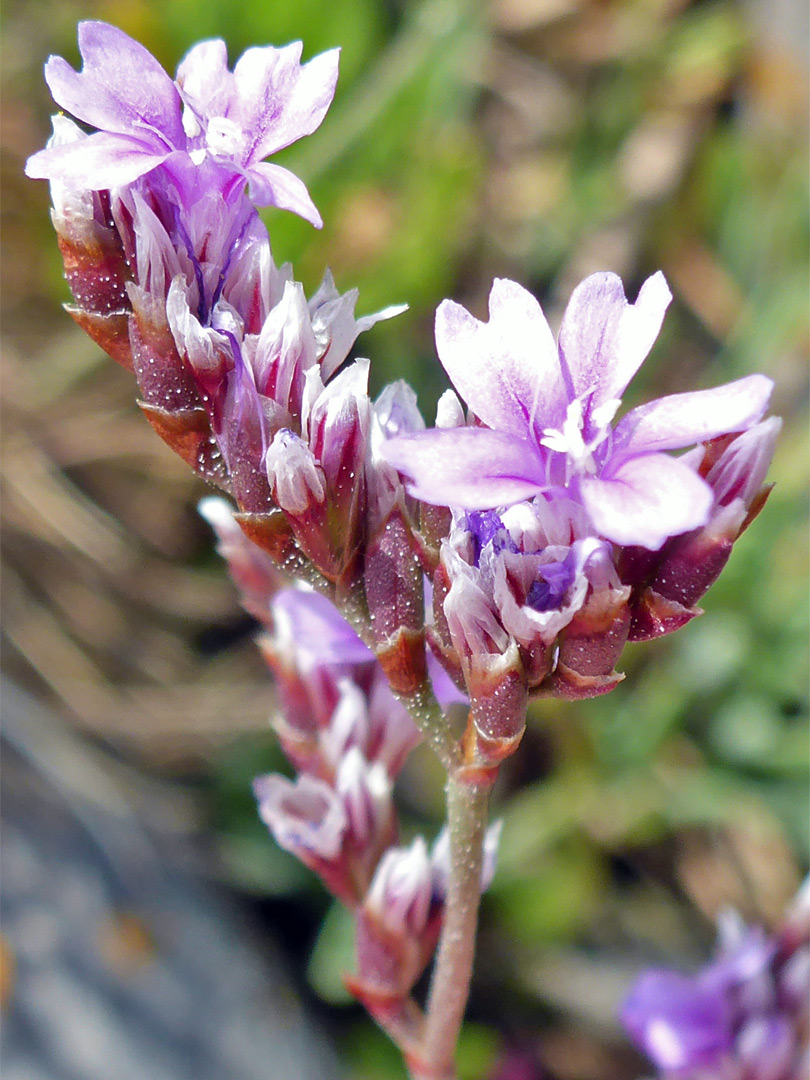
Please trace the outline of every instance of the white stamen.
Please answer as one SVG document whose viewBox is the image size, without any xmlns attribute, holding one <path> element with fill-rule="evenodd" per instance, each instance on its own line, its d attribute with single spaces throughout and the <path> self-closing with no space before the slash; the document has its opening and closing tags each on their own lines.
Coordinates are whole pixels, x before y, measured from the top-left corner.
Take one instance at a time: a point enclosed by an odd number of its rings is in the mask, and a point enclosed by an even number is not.
<svg viewBox="0 0 810 1080">
<path fill-rule="evenodd" d="M 232 121 L 225 117 L 211 117 L 208 123 L 206 134 L 206 144 L 211 153 L 218 156 L 230 158 L 236 157 L 242 140 L 242 132 L 239 126 Z"/>
<path fill-rule="evenodd" d="M 194 138 L 200 135 L 202 131 L 200 124 L 196 116 L 188 106 L 184 106 L 182 117 L 182 123 L 183 129 L 187 137 Z"/>
</svg>

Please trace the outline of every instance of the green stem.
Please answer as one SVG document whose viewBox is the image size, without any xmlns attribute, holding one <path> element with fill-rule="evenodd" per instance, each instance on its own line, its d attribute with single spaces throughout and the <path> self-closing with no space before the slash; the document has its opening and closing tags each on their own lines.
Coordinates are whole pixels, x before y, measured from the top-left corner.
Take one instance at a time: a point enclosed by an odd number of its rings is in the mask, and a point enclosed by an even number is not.
<svg viewBox="0 0 810 1080">
<path fill-rule="evenodd" d="M 399 701 L 403 704 L 448 773 L 453 773 L 461 764 L 461 751 L 445 714 L 436 700 L 429 680 L 427 680 L 412 694 L 395 694 Z"/>
<path fill-rule="evenodd" d="M 451 774 L 447 788 L 448 822 L 450 845 L 450 869 L 444 917 L 427 1007 L 426 1019 L 419 1066 L 413 1073 L 415 1080 L 451 1080 L 455 1075 L 454 1059 L 456 1046 L 467 1002 L 473 965 L 482 873 L 484 841 L 490 785 L 472 785 Z"/>
</svg>

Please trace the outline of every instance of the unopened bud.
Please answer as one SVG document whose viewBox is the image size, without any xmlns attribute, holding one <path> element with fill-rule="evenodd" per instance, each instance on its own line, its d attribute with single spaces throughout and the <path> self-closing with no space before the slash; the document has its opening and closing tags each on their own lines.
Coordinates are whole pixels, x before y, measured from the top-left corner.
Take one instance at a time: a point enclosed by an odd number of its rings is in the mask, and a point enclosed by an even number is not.
<svg viewBox="0 0 810 1080">
<path fill-rule="evenodd" d="M 386 997 L 394 999 L 406 995 L 423 971 L 435 943 L 435 932 L 429 921 L 432 896 L 431 865 L 424 840 L 419 836 L 409 848 L 394 848 L 387 851 L 380 861 L 364 903 L 358 914 L 356 943 L 358 974 L 348 983 L 360 999 Z"/>
</svg>

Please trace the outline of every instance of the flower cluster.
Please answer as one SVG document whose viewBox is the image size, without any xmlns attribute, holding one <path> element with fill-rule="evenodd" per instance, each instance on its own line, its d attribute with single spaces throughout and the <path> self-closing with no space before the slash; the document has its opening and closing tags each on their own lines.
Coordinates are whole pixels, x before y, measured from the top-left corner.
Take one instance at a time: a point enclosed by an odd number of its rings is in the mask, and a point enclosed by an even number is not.
<svg viewBox="0 0 810 1080">
<path fill-rule="evenodd" d="M 661 1072 L 662 1080 L 797 1080 L 810 1069 L 807 1006 L 810 996 L 810 895 L 806 884 L 780 931 L 771 938 L 759 927 L 746 927 L 734 912 L 726 912 L 720 921 L 718 951 L 714 960 L 692 977 L 664 969 L 648 971 L 639 978 L 623 1005 L 622 1021 L 637 1045 L 647 1054 Z"/>
<path fill-rule="evenodd" d="M 492 763 L 511 752 L 522 734 L 527 696 L 588 697 L 608 691 L 623 677 L 613 669 L 626 641 L 649 639 L 675 630 L 701 612 L 695 605 L 719 574 L 737 537 L 763 504 L 768 490 L 763 483 L 780 425 L 778 418 L 762 420 L 773 384 L 757 374 L 719 388 L 663 398 L 631 410 L 613 427 L 622 392 L 652 346 L 671 296 L 660 272 L 647 281 L 632 305 L 614 274 L 590 276 L 573 292 L 556 344 L 537 301 L 516 283 L 500 280 L 492 286 L 489 323 L 478 322 L 461 306 L 446 300 L 436 314 L 436 342 L 441 363 L 470 408 L 467 417 L 455 395 L 443 402 L 443 422 L 432 430 L 404 433 L 386 442 L 382 454 L 407 477 L 411 497 L 454 509 L 449 530 L 439 546 L 433 589 L 438 602 L 430 644 L 469 689 L 480 763 Z M 662 452 L 692 447 L 678 458 Z"/>
<path fill-rule="evenodd" d="M 240 591 L 243 606 L 264 626 L 258 643 L 273 673 L 281 706 L 273 724 L 286 755 L 299 773 L 295 782 L 277 774 L 258 777 L 254 784 L 260 815 L 279 843 L 317 873 L 329 890 L 356 913 L 358 973 L 349 980 L 353 992 L 371 1008 L 405 998 L 433 953 L 447 889 L 449 851 L 446 831 L 438 836 L 431 853 L 421 836 L 408 847 L 398 847 L 398 828 L 392 796 L 393 783 L 421 734 L 402 704 L 396 700 L 376 658 L 327 598 L 309 589 L 288 587 L 271 559 L 245 536 L 224 499 L 205 499 L 199 509 L 216 531 L 220 550 Z M 466 701 L 436 661 L 430 661 L 430 677 L 439 702 L 446 707 Z M 482 888 L 492 879 L 499 828 L 489 830 Z"/>
<path fill-rule="evenodd" d="M 163 440 L 237 507 L 210 500 L 205 506 L 246 607 L 266 629 L 260 644 L 274 675 L 281 704 L 275 730 L 299 778 L 261 777 L 255 782 L 260 813 L 280 844 L 300 857 L 356 915 L 358 966 L 351 988 L 408 1053 L 414 1072 L 445 1080 L 464 1007 L 480 886 L 491 876 L 497 832 L 484 841 L 487 796 L 501 762 L 520 743 L 530 696 L 588 697 L 611 690 L 622 677 L 615 669 L 624 644 L 670 633 L 700 613 L 696 604 L 720 572 L 736 539 L 765 503 L 765 478 L 780 421 L 765 418 L 771 381 L 757 374 L 718 388 L 662 398 L 618 416 L 623 392 L 656 340 L 671 295 L 662 274 L 652 275 L 631 304 L 615 274 L 595 274 L 574 290 L 556 343 L 536 299 L 514 282 L 495 280 L 487 324 L 448 300 L 436 312 L 437 353 L 460 397 L 449 389 L 439 402 L 435 427 L 428 431 L 410 386 L 394 382 L 373 402 L 368 395 L 369 361 L 349 358 L 358 334 L 402 308 L 355 317 L 356 291 L 340 295 L 329 272 L 309 300 L 288 266 L 277 266 L 257 205 L 292 210 L 319 227 L 321 219 L 302 181 L 264 158 L 318 128 L 335 93 L 337 50 L 301 64 L 301 44 L 249 49 L 229 71 L 224 42 L 206 41 L 190 50 L 173 80 L 141 45 L 105 22 L 80 24 L 81 72 L 52 56 L 45 75 L 57 103 L 93 131 L 59 114 L 48 147 L 28 159 L 27 175 L 50 180 L 54 220 L 77 323 L 137 380 L 143 413 Z M 421 733 L 429 740 L 448 773 L 449 830 L 429 851 L 422 838 L 400 847 L 392 784 Z M 444 926 L 427 1013 L 410 996 Z M 458 731 L 450 703 L 468 705 L 467 729 Z"/>
</svg>

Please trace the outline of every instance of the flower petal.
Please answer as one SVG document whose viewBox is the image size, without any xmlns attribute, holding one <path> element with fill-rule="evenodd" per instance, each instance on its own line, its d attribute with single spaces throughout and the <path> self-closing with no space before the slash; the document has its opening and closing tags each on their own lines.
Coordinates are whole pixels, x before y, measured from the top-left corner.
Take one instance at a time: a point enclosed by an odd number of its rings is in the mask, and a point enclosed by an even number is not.
<svg viewBox="0 0 810 1080">
<path fill-rule="evenodd" d="M 390 440 L 381 448 L 382 456 L 393 466 L 412 479 L 407 489 L 413 496 L 426 502 L 468 509 L 485 509 L 513 503 L 533 495 L 545 487 L 543 458 L 533 445 L 506 433 L 470 427 L 427 431 Z"/>
<path fill-rule="evenodd" d="M 98 132 L 77 141 L 57 146 L 53 145 L 34 154 L 27 161 L 25 171 L 28 177 L 62 181 L 69 186 L 89 190 L 103 190 L 129 184 L 165 161 L 171 152 L 169 148 L 156 153 L 153 148 L 136 137 Z"/>
<path fill-rule="evenodd" d="M 147 49 L 117 28 L 104 22 L 86 21 L 79 24 L 78 39 L 84 66 L 79 74 L 61 57 L 50 57 L 45 68 L 45 77 L 56 103 L 83 121 L 105 131 L 132 134 L 178 148 L 186 145 L 181 120 L 182 103 L 178 91 L 171 78 Z"/>
<path fill-rule="evenodd" d="M 524 438 L 533 437 L 535 416 L 542 409 L 537 421 L 539 429 L 562 422 L 567 401 L 560 374 L 557 350 L 550 330 L 537 300 L 518 284 L 504 279 L 495 279 L 489 298 L 490 322 L 481 323 L 460 305 L 446 300 L 439 306 L 436 317 L 436 344 L 440 360 L 459 394 L 478 417 L 491 428 Z"/>
<path fill-rule="evenodd" d="M 319 55 L 304 65 L 300 65 L 302 42 L 295 42 L 283 48 L 266 47 L 248 49 L 234 67 L 234 82 L 239 99 L 238 118 L 249 135 L 252 148 L 249 161 L 256 162 L 317 129 L 330 105 L 334 95 L 338 73 L 339 49 L 334 49 Z"/>
<path fill-rule="evenodd" d="M 619 398 L 650 350 L 659 332 L 671 295 L 663 275 L 659 271 L 643 284 L 635 304 L 628 303 L 620 277 L 610 273 L 597 273 L 586 278 L 574 291 L 564 314 L 559 337 L 560 354 L 570 378 L 570 391 L 572 399 L 595 390 L 590 407 L 595 408 L 612 399 Z"/>
<path fill-rule="evenodd" d="M 305 185 L 300 179 L 287 169 L 277 165 L 261 162 L 251 166 L 245 173 L 250 185 L 250 197 L 256 206 L 273 206 L 294 212 L 318 228 L 322 228 L 323 221 L 309 194 Z"/>
<path fill-rule="evenodd" d="M 632 410 L 617 425 L 614 436 L 614 452 L 622 454 L 681 448 L 731 432 L 746 430 L 761 419 L 768 405 L 773 388 L 773 381 L 761 374 L 755 374 L 712 389 L 667 396 Z"/>
<path fill-rule="evenodd" d="M 668 537 L 683 533 L 706 523 L 713 501 L 711 489 L 694 471 L 676 459 L 662 454 L 648 454 L 624 461 L 607 477 L 581 479 L 580 486 L 582 500 L 599 534 L 612 542 L 623 545 L 638 545 L 657 551 Z"/>
<path fill-rule="evenodd" d="M 298 663 L 307 670 L 320 664 L 340 666 L 373 663 L 374 656 L 333 604 L 324 595 L 296 588 L 286 588 L 276 593 L 272 601 L 272 612 L 277 630 L 295 651 Z"/>
<path fill-rule="evenodd" d="M 213 116 L 227 115 L 228 105 L 233 95 L 233 75 L 228 69 L 226 44 L 220 38 L 199 43 L 189 50 L 177 69 L 177 84 L 193 109 L 208 117 Z"/>
<path fill-rule="evenodd" d="M 732 1018 L 728 1003 L 722 994 L 703 987 L 695 980 L 672 971 L 653 969 L 642 974 L 634 985 L 622 1008 L 622 1021 L 636 1044 L 645 1051 L 659 1069 L 670 1070 L 692 1069 L 702 1066 L 715 1066 L 732 1045 Z"/>
</svg>

